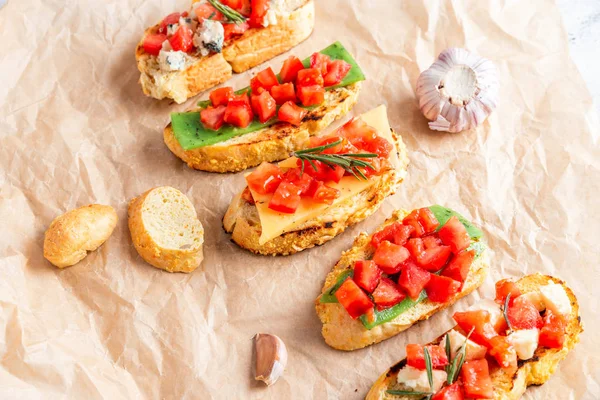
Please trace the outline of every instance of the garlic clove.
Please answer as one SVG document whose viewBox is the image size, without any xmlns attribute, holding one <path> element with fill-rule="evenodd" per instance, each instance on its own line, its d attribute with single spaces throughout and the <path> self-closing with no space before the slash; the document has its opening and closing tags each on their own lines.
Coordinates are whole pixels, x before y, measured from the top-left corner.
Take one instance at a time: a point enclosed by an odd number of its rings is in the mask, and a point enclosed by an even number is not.
<svg viewBox="0 0 600 400">
<path fill-rule="evenodd" d="M 263 381 L 269 386 L 275 383 L 283 374 L 287 361 L 288 356 L 286 347 L 284 343 L 279 337 L 275 335 L 259 333 L 255 335 L 254 340 L 256 358 L 255 371 L 255 379 Z"/>
<path fill-rule="evenodd" d="M 497 69 L 491 61 L 459 48 L 451 48 L 443 51 L 432 65 L 420 75 L 417 83 L 416 92 L 421 110 L 425 117 L 430 120 L 429 126 L 432 130 L 452 132 L 458 132 L 476 127 L 485 121 L 496 107 L 499 93 L 499 83 Z"/>
</svg>

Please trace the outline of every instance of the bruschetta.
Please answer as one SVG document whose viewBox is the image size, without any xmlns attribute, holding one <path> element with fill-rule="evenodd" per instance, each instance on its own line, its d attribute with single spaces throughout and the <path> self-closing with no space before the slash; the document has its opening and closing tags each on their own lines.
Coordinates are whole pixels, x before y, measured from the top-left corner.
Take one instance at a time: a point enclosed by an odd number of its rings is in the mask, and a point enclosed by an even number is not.
<svg viewBox="0 0 600 400">
<path fill-rule="evenodd" d="M 268 60 L 290 49 L 307 38 L 314 28 L 314 0 L 194 0 L 190 10 L 181 13 L 177 12 L 168 15 L 159 23 L 147 29 L 136 49 L 136 62 L 141 75 L 139 81 L 145 94 L 158 99 L 169 98 L 181 103 L 203 91 L 228 80 L 232 75 L 232 71 L 239 73 Z"/>
<path fill-rule="evenodd" d="M 344 253 L 327 277 L 320 296 L 316 299 L 316 311 L 323 324 L 322 333 L 327 344 L 336 349 L 349 351 L 362 348 L 389 338 L 455 303 L 459 299 L 469 294 L 482 284 L 489 268 L 488 253 L 482 231 L 454 211 L 439 205 L 435 205 L 410 212 L 398 209 L 372 236 L 362 232 L 355 240 L 353 247 Z"/>
<path fill-rule="evenodd" d="M 309 140 L 309 148 L 295 152 L 294 156 L 277 164 L 264 163 L 246 177 L 247 186 L 233 199 L 223 219 L 224 230 L 232 235 L 232 240 L 241 247 L 258 254 L 269 255 L 288 255 L 327 242 L 342 232 L 349 226 L 363 220 L 377 210 L 386 197 L 393 194 L 406 175 L 408 160 L 406 149 L 400 136 L 391 129 L 387 117 L 386 108 L 382 105 L 350 121 L 331 134 L 313 137 Z"/>
<path fill-rule="evenodd" d="M 263 161 L 271 162 L 287 158 L 293 150 L 300 149 L 308 143 L 308 139 L 348 112 L 356 102 L 364 75 L 351 55 L 340 43 L 337 42 L 302 61 L 291 55 L 284 63 L 278 75 L 269 67 L 260 72 L 250 80 L 250 86 L 236 91 L 231 87 L 224 87 L 213 90 L 207 101 L 201 101 L 196 109 L 171 115 L 171 123 L 164 129 L 164 141 L 171 151 L 191 168 L 212 172 L 235 172 L 259 165 Z"/>
<path fill-rule="evenodd" d="M 496 300 L 483 300 L 464 312 L 456 312 L 453 317 L 458 325 L 428 345 L 409 344 L 406 348 L 406 357 L 380 376 L 367 395 L 367 400 L 417 399 L 450 400 L 467 398 L 480 399 L 512 400 L 521 398 L 528 386 L 544 384 L 579 340 L 579 336 L 583 329 L 579 314 L 578 302 L 572 291 L 559 279 L 539 274 L 524 276 L 516 282 L 502 280 L 496 283 Z"/>
</svg>

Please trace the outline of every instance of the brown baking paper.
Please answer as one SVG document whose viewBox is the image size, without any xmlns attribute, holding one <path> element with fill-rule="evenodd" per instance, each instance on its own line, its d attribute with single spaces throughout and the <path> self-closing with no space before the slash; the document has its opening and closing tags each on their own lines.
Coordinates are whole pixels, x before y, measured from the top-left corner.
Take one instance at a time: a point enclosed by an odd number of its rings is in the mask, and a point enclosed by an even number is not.
<svg viewBox="0 0 600 400">
<path fill-rule="evenodd" d="M 170 112 L 189 108 L 195 100 L 181 106 L 144 97 L 139 86 L 133 51 L 144 29 L 174 10 L 186 10 L 187 1 L 60 1 L 10 0 L 0 11 L 2 46 L 0 53 L 0 212 L 3 232 L 0 238 L 0 399 L 130 399 L 363 398 L 377 377 L 403 355 L 407 342 L 428 342 L 452 326 L 451 312 L 464 309 L 482 296 L 492 296 L 495 280 L 541 271 L 565 279 L 580 299 L 585 330 L 580 343 L 545 385 L 528 389 L 525 399 L 600 399 L 600 359 L 598 305 L 598 206 L 600 161 L 598 120 L 588 91 L 569 56 L 567 38 L 554 1 L 412 1 L 317 1 L 317 26 L 312 36 L 291 52 L 303 58 L 339 39 L 353 53 L 367 75 L 355 115 L 386 103 L 391 123 L 407 143 L 411 162 L 407 179 L 394 197 L 388 199 L 377 213 L 325 245 L 288 257 L 257 257 L 231 243 L 220 222 L 232 196 L 243 187 L 243 173 L 222 175 L 193 171 L 172 155 L 162 141 L 162 131 Z M 446 311 L 381 344 L 350 353 L 333 350 L 324 343 L 313 304 L 330 269 L 359 231 L 372 232 L 396 207 L 410 209 L 437 203 L 446 205 L 471 218 L 483 228 L 493 253 L 491 274 L 482 288 Z M 465 47 L 495 61 L 500 73 L 501 97 L 497 111 L 477 130 L 456 134 L 432 133 L 419 111 L 414 90 L 419 72 L 428 67 L 443 49 L 453 46 Z M 131 242 L 126 222 L 127 203 L 133 197 L 156 185 L 173 185 L 190 197 L 206 230 L 204 265 L 192 274 L 168 274 L 141 261 Z M 96 202 L 116 207 L 120 220 L 113 235 L 103 246 L 74 267 L 58 270 L 42 258 L 43 233 L 54 217 L 76 207 Z M 252 336 L 258 332 L 278 334 L 287 344 L 290 359 L 284 376 L 270 389 L 252 379 Z M 255 69 L 228 82 L 238 88 L 246 85 Z M 286 54 L 266 63 L 278 70 Z"/>
</svg>

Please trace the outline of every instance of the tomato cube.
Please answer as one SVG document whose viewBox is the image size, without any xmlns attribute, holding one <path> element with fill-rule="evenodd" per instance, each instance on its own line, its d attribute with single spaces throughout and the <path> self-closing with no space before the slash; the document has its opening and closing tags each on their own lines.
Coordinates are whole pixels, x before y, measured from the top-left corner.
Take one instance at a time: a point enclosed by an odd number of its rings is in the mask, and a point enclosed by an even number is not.
<svg viewBox="0 0 600 400">
<path fill-rule="evenodd" d="M 284 104 L 288 101 L 295 103 L 296 99 L 295 89 L 293 83 L 283 83 L 283 84 L 271 87 L 271 94 L 274 99 L 278 105 Z"/>
<path fill-rule="evenodd" d="M 541 329 L 544 324 L 543 320 L 536 306 L 525 297 L 521 296 L 514 299 L 516 300 L 509 305 L 507 312 L 508 319 L 511 325 L 515 329 Z"/>
<path fill-rule="evenodd" d="M 424 351 L 424 346 L 419 344 L 408 344 L 406 347 L 406 355 L 407 365 L 408 365 L 421 370 L 426 370 L 426 365 Z M 449 361 L 446 354 L 445 349 L 438 345 L 427 345 L 426 347 L 430 355 L 432 367 L 434 369 L 442 369 L 447 365 Z"/>
<path fill-rule="evenodd" d="M 162 47 L 163 42 L 168 39 L 165 34 L 151 34 L 144 37 L 143 47 L 145 52 L 149 54 L 157 57 Z"/>
<path fill-rule="evenodd" d="M 453 315 L 453 319 L 457 322 L 458 326 L 465 332 L 469 332 L 473 331 L 470 338 L 477 343 L 485 346 L 489 348 L 490 346 L 490 340 L 497 335 L 497 333 L 490 321 L 490 313 L 485 310 L 471 310 L 473 311 L 457 312 Z"/>
<path fill-rule="evenodd" d="M 332 204 L 335 199 L 340 196 L 340 192 L 338 189 L 332 188 L 326 185 L 321 181 L 316 181 L 316 185 L 312 197 L 316 202 L 328 204 Z"/>
<path fill-rule="evenodd" d="M 496 296 L 495 299 L 496 303 L 502 305 L 504 304 L 509 293 L 511 296 L 509 302 L 510 303 L 514 302 L 515 299 L 521 295 L 521 292 L 514 281 L 512 281 L 509 279 L 503 279 L 495 283 Z"/>
<path fill-rule="evenodd" d="M 247 92 L 243 92 L 245 93 L 238 94 L 236 95 L 235 93 L 232 99 L 229 100 L 231 101 L 239 101 L 245 103 L 249 108 L 251 105 L 251 103 Z"/>
<path fill-rule="evenodd" d="M 234 98 L 235 94 L 232 87 L 224 87 L 213 90 L 209 96 L 211 102 L 214 107 L 217 107 L 221 105 L 227 105 L 230 100 Z"/>
<path fill-rule="evenodd" d="M 319 105 L 324 102 L 325 91 L 322 86 L 314 85 L 312 86 L 303 86 L 297 88 L 297 96 L 303 106 L 310 106 Z"/>
<path fill-rule="evenodd" d="M 424 246 L 423 240 L 420 238 L 413 238 L 408 240 L 405 246 L 413 258 L 416 260 L 420 259 L 425 251 Z M 409 226 L 414 229 L 412 225 L 407 225 Z"/>
<path fill-rule="evenodd" d="M 387 158 L 394 148 L 392 144 L 386 139 L 382 137 L 378 136 L 372 141 L 367 144 L 365 149 L 369 152 L 377 154 L 380 157 Z"/>
<path fill-rule="evenodd" d="M 288 214 L 292 214 L 295 212 L 301 201 L 300 194 L 302 190 L 292 183 L 286 181 L 282 181 L 277 188 L 267 207 L 275 211 Z"/>
<path fill-rule="evenodd" d="M 392 242 L 398 245 L 403 246 L 406 242 L 406 240 L 410 234 L 410 228 L 405 226 L 400 222 L 395 222 L 385 227 L 381 230 L 373 234 L 371 241 L 372 246 L 376 248 L 379 244 L 385 240 Z M 408 234 L 405 233 L 408 231 Z"/>
<path fill-rule="evenodd" d="M 544 324 L 540 332 L 539 341 L 539 345 L 550 348 L 562 348 L 564 344 L 566 333 L 566 320 L 562 315 L 553 313 L 551 310 L 546 310 L 546 313 L 544 317 Z"/>
<path fill-rule="evenodd" d="M 431 247 L 424 250 L 420 257 L 416 258 L 419 265 L 427 270 L 432 272 L 437 271 L 444 267 L 452 253 L 450 246 L 439 246 L 435 247 Z"/>
<path fill-rule="evenodd" d="M 249 29 L 249 24 L 246 22 L 242 22 L 238 23 L 227 23 L 223 24 L 224 32 L 224 41 L 227 41 L 236 36 L 242 35 L 246 31 Z"/>
<path fill-rule="evenodd" d="M 193 49 L 193 31 L 187 26 L 183 25 L 178 28 L 176 32 L 168 39 L 170 44 L 174 51 L 182 51 L 187 53 Z"/>
<path fill-rule="evenodd" d="M 465 362 L 462 367 L 460 375 L 463 383 L 463 389 L 466 397 L 476 399 L 488 399 L 493 398 L 493 384 L 489 374 L 489 367 L 486 359 L 479 359 Z"/>
<path fill-rule="evenodd" d="M 324 54 L 317 52 L 316 52 L 311 55 L 310 60 L 310 68 L 318 69 L 323 76 L 327 73 L 329 62 L 331 61 L 330 57 Z"/>
<path fill-rule="evenodd" d="M 365 293 L 353 280 L 349 278 L 343 283 L 335 293 L 335 296 L 340 304 L 346 309 L 351 318 L 356 319 L 373 308 L 373 303 Z"/>
<path fill-rule="evenodd" d="M 161 22 L 158 31 L 159 33 L 166 34 L 168 25 L 174 24 L 178 23 L 181 15 L 179 12 L 175 12 L 166 16 Z"/>
<path fill-rule="evenodd" d="M 360 118 L 354 118 L 345 124 L 338 130 L 339 136 L 347 138 L 353 145 L 359 148 L 366 148 L 367 145 L 378 137 L 377 131 L 372 127 L 368 125 Z"/>
<path fill-rule="evenodd" d="M 284 173 L 283 178 L 284 180 L 292 183 L 298 187 L 301 191 L 300 194 L 303 195 L 308 192 L 311 185 L 314 180 L 312 177 L 307 174 L 303 173 L 297 168 L 291 168 Z"/>
<path fill-rule="evenodd" d="M 354 264 L 354 274 L 353 278 L 358 285 L 369 293 L 373 292 L 379 283 L 381 278 L 382 272 L 373 261 L 369 260 L 357 260 Z"/>
<path fill-rule="evenodd" d="M 432 274 L 413 263 L 407 263 L 402 269 L 398 282 L 399 286 L 401 286 L 413 300 L 418 298 L 421 292 L 429 281 Z"/>
<path fill-rule="evenodd" d="M 290 123 L 295 126 L 299 126 L 306 115 L 308 111 L 298 106 L 292 101 L 288 101 L 279 108 L 278 115 L 279 120 Z"/>
<path fill-rule="evenodd" d="M 408 259 L 410 255 L 407 249 L 401 246 L 399 246 L 388 241 L 383 241 L 377 248 L 372 259 L 386 274 L 393 274 L 398 272 L 399 270 L 398 266 L 407 259 Z"/>
<path fill-rule="evenodd" d="M 296 86 L 300 87 L 305 86 L 318 86 L 323 87 L 323 79 L 320 70 L 315 68 L 306 68 L 308 69 L 303 69 L 298 72 L 296 80 Z"/>
<path fill-rule="evenodd" d="M 250 26 L 256 28 L 263 28 L 263 24 L 265 16 L 270 6 L 269 0 L 251 0 L 251 12 L 250 16 L 249 21 Z"/>
<path fill-rule="evenodd" d="M 458 293 L 460 292 L 461 283 L 450 278 L 433 274 L 431 274 L 430 279 L 425 288 L 428 297 L 431 301 L 435 302 L 439 302 L 443 303 L 448 301 Z"/>
<path fill-rule="evenodd" d="M 215 107 L 209 107 L 204 109 L 200 111 L 200 117 L 201 121 L 206 128 L 211 129 L 216 131 L 223 125 L 224 121 L 224 117 L 226 109 L 226 105 L 222 105 Z"/>
<path fill-rule="evenodd" d="M 254 77 L 251 79 L 251 83 L 250 85 L 253 93 L 259 94 L 258 89 L 262 88 L 267 91 L 270 91 L 272 87 L 278 85 L 279 83 L 276 76 L 271 67 L 269 67 L 264 70 L 260 72 Z"/>
<path fill-rule="evenodd" d="M 205 19 L 217 20 L 220 21 L 224 19 L 223 14 L 210 4 L 204 3 L 195 7 L 194 11 L 195 11 L 198 21 L 202 21 Z"/>
<path fill-rule="evenodd" d="M 282 68 L 280 72 L 280 79 L 282 83 L 295 82 L 299 71 L 305 68 L 304 67 L 300 59 L 294 56 L 290 56 L 287 60 L 284 61 Z"/>
<path fill-rule="evenodd" d="M 463 393 L 461 387 L 457 381 L 451 385 L 444 387 L 433 396 L 430 400 L 464 400 Z"/>
<path fill-rule="evenodd" d="M 517 366 L 517 355 L 515 349 L 508 341 L 507 337 L 498 335 L 494 337 L 490 340 L 490 344 L 489 355 L 493 357 L 500 366 L 505 369 L 511 371 L 516 372 Z"/>
<path fill-rule="evenodd" d="M 252 122 L 253 118 L 253 114 L 250 106 L 243 100 L 233 99 L 227 104 L 224 118 L 225 122 L 240 128 L 245 128 Z"/>
<path fill-rule="evenodd" d="M 467 277 L 475 257 L 475 250 L 465 250 L 453 256 L 447 266 L 443 269 L 442 275 L 450 278 L 460 282 L 462 286 Z"/>
<path fill-rule="evenodd" d="M 412 235 L 413 237 L 418 238 L 419 238 L 425 234 L 425 230 L 424 229 L 419 221 L 419 214 L 418 216 L 419 211 L 417 210 L 413 210 L 410 214 L 403 219 L 403 224 L 405 225 L 412 226 L 414 229 Z"/>
<path fill-rule="evenodd" d="M 384 309 L 389 308 L 401 302 L 407 296 L 391 279 L 387 278 L 381 278 L 380 282 L 372 294 L 373 299 L 379 311 Z"/>
<path fill-rule="evenodd" d="M 275 116 L 276 112 L 276 103 L 275 101 L 268 91 L 263 91 L 259 95 L 253 93 L 251 97 L 251 102 L 253 111 L 258 117 L 260 122 L 263 123 L 267 122 L 270 119 Z"/>
<path fill-rule="evenodd" d="M 470 237 L 465 227 L 456 216 L 452 216 L 438 232 L 439 236 L 445 245 L 451 246 L 452 252 L 456 254 L 465 249 L 470 245 Z"/>
<path fill-rule="evenodd" d="M 433 213 L 430 209 L 425 207 L 418 210 L 418 220 L 421 226 L 423 227 L 425 234 L 434 233 L 439 226 L 439 222 Z"/>
<path fill-rule="evenodd" d="M 343 60 L 332 60 L 328 65 L 327 72 L 323 74 L 324 80 L 324 86 L 332 86 L 340 84 L 345 77 L 351 69 L 351 65 Z"/>
<path fill-rule="evenodd" d="M 252 191 L 261 194 L 267 194 L 274 193 L 281 182 L 283 177 L 283 174 L 280 168 L 276 165 L 267 162 L 263 162 L 251 173 L 246 178 L 247 184 Z"/>
</svg>

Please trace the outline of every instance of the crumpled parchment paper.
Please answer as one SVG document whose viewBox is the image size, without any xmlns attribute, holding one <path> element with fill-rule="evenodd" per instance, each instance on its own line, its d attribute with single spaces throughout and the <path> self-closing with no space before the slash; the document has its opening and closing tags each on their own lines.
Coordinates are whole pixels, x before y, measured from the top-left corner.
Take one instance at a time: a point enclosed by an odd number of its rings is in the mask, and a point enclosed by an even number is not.
<svg viewBox="0 0 600 400">
<path fill-rule="evenodd" d="M 0 189 L 0 399 L 123 399 L 362 398 L 379 374 L 403 356 L 406 343 L 429 341 L 452 326 L 451 314 L 492 293 L 495 280 L 539 271 L 565 279 L 579 297 L 585 329 L 581 342 L 544 386 L 528 389 L 525 399 L 600 399 L 600 347 L 597 343 L 599 267 L 598 262 L 600 172 L 599 130 L 590 95 L 569 56 L 566 33 L 553 0 L 402 1 L 318 0 L 316 32 L 291 53 L 304 57 L 338 39 L 354 54 L 368 77 L 353 113 L 361 113 L 385 102 L 392 126 L 401 133 L 409 149 L 411 162 L 407 179 L 397 194 L 387 200 L 377 213 L 325 245 L 290 257 L 269 258 L 251 255 L 230 242 L 220 225 L 231 197 L 242 188 L 243 174 L 216 175 L 191 170 L 169 152 L 161 137 L 170 112 L 189 108 L 196 99 L 180 106 L 142 96 L 133 51 L 144 29 L 172 11 L 188 8 L 186 0 L 105 1 L 11 0 L 0 11 Z M 471 218 L 484 229 L 493 254 L 491 274 L 482 288 L 450 309 L 381 344 L 350 353 L 332 350 L 323 342 L 313 303 L 331 266 L 360 230 L 371 231 L 397 208 L 413 208 L 437 203 L 446 205 Z M 501 76 L 501 99 L 498 109 L 480 129 L 459 134 L 431 133 L 419 111 L 413 90 L 420 71 L 428 67 L 441 50 L 451 46 L 465 47 L 495 61 Z M 144 263 L 133 248 L 126 223 L 127 201 L 157 184 L 175 186 L 190 197 L 207 232 L 203 267 L 190 275 L 165 273 Z M 96 202 L 115 206 L 121 220 L 108 242 L 74 267 L 59 271 L 42 258 L 43 233 L 53 218 L 69 209 Z M 289 360 L 285 376 L 270 389 L 252 379 L 252 336 L 259 331 L 277 334 L 288 344 Z M 228 82 L 242 88 L 259 67 Z M 266 63 L 278 70 L 287 53 Z"/>
</svg>

